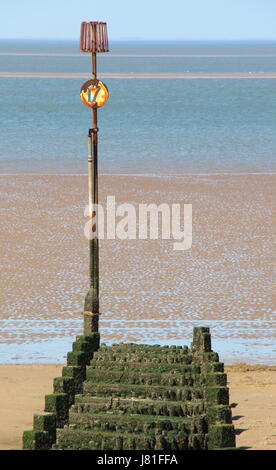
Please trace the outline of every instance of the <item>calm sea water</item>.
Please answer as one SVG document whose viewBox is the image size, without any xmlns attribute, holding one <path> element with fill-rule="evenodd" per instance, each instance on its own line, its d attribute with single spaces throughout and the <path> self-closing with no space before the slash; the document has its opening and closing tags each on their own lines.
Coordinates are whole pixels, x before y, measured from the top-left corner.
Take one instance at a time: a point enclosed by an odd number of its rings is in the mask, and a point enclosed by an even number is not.
<svg viewBox="0 0 276 470">
<path fill-rule="evenodd" d="M 190 80 L 168 79 L 109 79 L 105 80 L 110 92 L 109 102 L 99 112 L 100 140 L 100 170 L 104 172 L 153 173 L 222 172 L 226 171 L 263 172 L 275 170 L 276 136 L 274 125 L 276 116 L 275 79 L 198 79 Z M 90 112 L 79 100 L 79 90 L 85 79 L 49 78 L 0 78 L 0 97 L 1 103 L 0 126 L 0 171 L 5 172 L 11 171 L 86 172 L 86 136 L 90 121 Z M 276 72 L 276 43 L 132 43 L 111 43 L 110 54 L 99 54 L 98 72 L 155 73 L 206 72 L 210 73 L 267 72 Z M 71 41 L 26 41 L 0 40 L 0 72 L 90 72 L 90 55 L 78 52 L 78 43 Z"/>
</svg>

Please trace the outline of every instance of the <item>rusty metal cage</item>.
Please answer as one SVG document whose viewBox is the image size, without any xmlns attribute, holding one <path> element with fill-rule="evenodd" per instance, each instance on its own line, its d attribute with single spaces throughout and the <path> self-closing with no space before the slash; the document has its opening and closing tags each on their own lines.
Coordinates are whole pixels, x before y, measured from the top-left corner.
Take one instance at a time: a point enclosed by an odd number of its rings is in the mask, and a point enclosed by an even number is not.
<svg viewBox="0 0 276 470">
<path fill-rule="evenodd" d="M 108 52 L 109 50 L 108 38 L 107 27 L 107 22 L 81 22 L 80 43 L 80 49 L 82 52 L 99 53 Z"/>
</svg>

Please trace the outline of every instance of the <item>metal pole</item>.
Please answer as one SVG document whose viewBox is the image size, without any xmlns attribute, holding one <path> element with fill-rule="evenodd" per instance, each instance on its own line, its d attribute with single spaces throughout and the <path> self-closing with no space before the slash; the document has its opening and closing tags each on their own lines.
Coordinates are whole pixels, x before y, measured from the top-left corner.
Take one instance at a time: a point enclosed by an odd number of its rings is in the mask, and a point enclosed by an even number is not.
<svg viewBox="0 0 276 470">
<path fill-rule="evenodd" d="M 84 333 L 94 332 L 98 332 L 99 312 L 99 250 L 98 227 L 98 215 L 97 211 L 98 199 L 98 138 L 97 115 L 97 106 L 95 105 L 92 109 L 92 127 L 89 131 L 88 136 L 88 182 L 89 204 L 89 214 L 93 221 L 92 232 L 93 230 L 93 236 L 90 240 L 89 246 L 90 250 L 90 264 L 89 268 L 90 280 L 90 288 L 85 300 L 84 315 Z M 97 70 L 96 53 L 92 52 L 92 78 L 97 80 Z"/>
<path fill-rule="evenodd" d="M 90 287 L 85 299 L 84 310 L 84 334 L 88 334 L 92 332 L 98 332 L 99 314 L 99 254 L 98 209 L 98 137 L 97 108 L 103 106 L 108 98 L 108 90 L 105 84 L 97 80 L 97 52 L 109 52 L 107 26 L 106 22 L 92 21 L 85 21 L 81 23 L 80 40 L 80 50 L 83 52 L 88 52 L 92 54 L 92 79 L 85 82 L 80 91 L 80 97 L 84 104 L 92 109 L 92 124 L 88 134 L 88 182 L 89 204 L 89 215 L 91 219 L 92 230 L 89 245 L 89 256 L 90 260 L 89 267 Z"/>
</svg>

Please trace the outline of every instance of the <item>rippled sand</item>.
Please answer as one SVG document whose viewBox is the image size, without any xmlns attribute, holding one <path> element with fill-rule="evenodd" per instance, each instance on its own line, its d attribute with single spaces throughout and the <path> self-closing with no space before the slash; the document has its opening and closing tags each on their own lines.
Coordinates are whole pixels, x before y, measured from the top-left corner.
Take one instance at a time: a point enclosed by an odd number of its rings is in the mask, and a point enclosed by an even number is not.
<svg viewBox="0 0 276 470">
<path fill-rule="evenodd" d="M 117 202 L 193 203 L 193 245 L 191 251 L 173 251 L 172 240 L 137 240 L 133 241 L 101 240 L 100 268 L 101 274 L 101 332 L 103 341 L 134 341 L 160 343 L 188 344 L 191 340 L 192 326 L 205 325 L 212 327 L 213 348 L 219 352 L 222 359 L 229 363 L 242 359 L 251 362 L 273 363 L 273 318 L 272 279 L 272 215 L 275 181 L 274 175 L 193 175 L 180 177 L 100 176 L 100 200 L 104 201 L 107 195 L 115 195 Z M 86 199 L 86 175 L 35 175 L 0 175 L 2 204 L 1 231 L 1 337 L 0 362 L 62 362 L 74 336 L 81 332 L 83 300 L 88 288 L 88 243 L 83 233 L 85 219 L 83 212 Z"/>
</svg>

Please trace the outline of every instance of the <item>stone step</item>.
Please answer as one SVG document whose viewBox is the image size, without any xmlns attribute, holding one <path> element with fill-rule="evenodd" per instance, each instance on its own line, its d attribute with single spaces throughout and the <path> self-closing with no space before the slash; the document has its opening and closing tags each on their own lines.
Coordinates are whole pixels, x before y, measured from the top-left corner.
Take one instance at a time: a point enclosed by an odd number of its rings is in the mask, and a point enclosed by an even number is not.
<svg viewBox="0 0 276 470">
<path fill-rule="evenodd" d="M 57 443 L 52 449 L 73 450 L 161 450 L 186 450 L 191 449 L 202 450 L 206 449 L 206 438 L 204 434 L 190 434 L 189 436 L 184 432 L 167 431 L 165 435 L 150 436 L 145 434 L 125 433 L 120 433 L 104 431 L 92 431 L 68 428 L 57 430 Z"/>
<path fill-rule="evenodd" d="M 110 397 L 114 396 L 119 397 L 134 397 L 158 399 L 164 399 L 177 401 L 181 400 L 185 401 L 203 397 L 201 387 L 190 387 L 186 386 L 180 387 L 173 387 L 161 385 L 139 385 L 115 383 L 116 384 L 95 383 L 91 381 L 85 381 L 83 384 L 83 391 L 84 395 L 106 396 Z"/>
<path fill-rule="evenodd" d="M 116 365 L 116 369 L 122 371 L 126 370 L 130 372 L 139 372 L 142 370 L 149 373 L 179 373 L 184 374 L 188 373 L 195 374 L 200 374 L 201 370 L 200 366 L 196 365 L 180 363 L 175 363 L 171 364 L 167 362 L 162 363 L 158 363 L 158 368 L 154 362 L 142 363 L 144 362 L 135 362 L 119 361 L 115 363 L 115 361 L 102 360 L 93 361 L 93 366 L 87 366 L 88 368 L 101 369 L 107 370 L 108 369 L 113 369 Z"/>
<path fill-rule="evenodd" d="M 167 363 L 172 364 L 176 363 L 191 364 L 193 358 L 191 354 L 183 353 L 173 354 L 172 352 L 163 354 L 154 352 L 150 353 L 144 353 L 141 351 L 130 353 L 122 352 L 114 353 L 110 351 L 103 352 L 101 349 L 94 354 L 93 359 L 94 364 L 94 361 L 115 362 L 125 362 L 129 363 L 134 362 L 139 362 L 144 364 L 149 363 L 156 363 L 154 364 Z"/>
<path fill-rule="evenodd" d="M 195 400 L 186 402 L 182 401 L 169 401 L 161 400 L 139 399 L 120 398 L 100 397 L 93 397 L 85 395 L 78 395 L 75 399 L 75 403 L 70 409 L 75 413 L 89 412 L 92 413 L 105 412 L 117 414 L 119 413 L 148 415 L 189 417 L 191 416 L 205 414 L 205 409 L 204 402 L 201 400 Z"/>
<path fill-rule="evenodd" d="M 103 382 L 107 384 L 114 384 L 118 383 L 123 384 L 157 385 L 178 386 L 193 386 L 195 382 L 199 381 L 200 377 L 199 375 L 188 373 L 184 374 L 176 373 L 168 373 L 150 372 L 144 373 L 140 371 L 136 372 L 123 371 L 115 369 L 101 370 L 103 369 L 96 369 L 91 366 L 87 366 L 86 377 L 87 381 L 91 381 L 94 383 L 98 383 Z"/>
<path fill-rule="evenodd" d="M 176 353 L 188 353 L 189 351 L 188 346 L 182 346 L 170 345 L 172 346 L 164 345 L 166 346 L 156 345 L 141 344 L 133 343 L 115 343 L 111 345 L 101 344 L 100 350 L 104 351 L 123 352 L 123 353 L 128 352 L 142 352 L 147 354 L 152 352 L 157 353 L 166 354 L 171 353 L 175 354 Z"/>
<path fill-rule="evenodd" d="M 97 431 L 127 432 L 132 433 L 150 433 L 155 434 L 174 430 L 178 432 L 182 431 L 189 433 L 205 433 L 207 428 L 204 417 L 198 417 L 194 418 L 188 417 L 169 417 L 134 414 L 121 414 L 97 413 L 75 413 L 70 410 L 69 421 L 70 425 L 75 424 L 78 429 L 92 430 Z"/>
<path fill-rule="evenodd" d="M 99 350 L 99 335 L 87 335 L 79 337 L 73 344 L 73 350 L 67 354 L 67 365 L 63 369 L 62 377 L 54 378 L 54 393 L 45 397 L 45 406 L 46 414 L 35 416 L 33 430 L 24 432 L 23 441 L 23 449 L 38 450 L 60 449 L 65 450 L 126 450 L 160 451 L 197 450 L 235 448 L 235 435 L 229 403 L 229 391 L 223 363 L 219 362 L 219 355 L 211 350 L 211 339 L 208 327 L 199 327 L 194 329 L 194 337 L 191 347 L 131 344 L 101 345 Z M 92 320 L 89 316 L 85 321 L 86 332 Z"/>
</svg>

